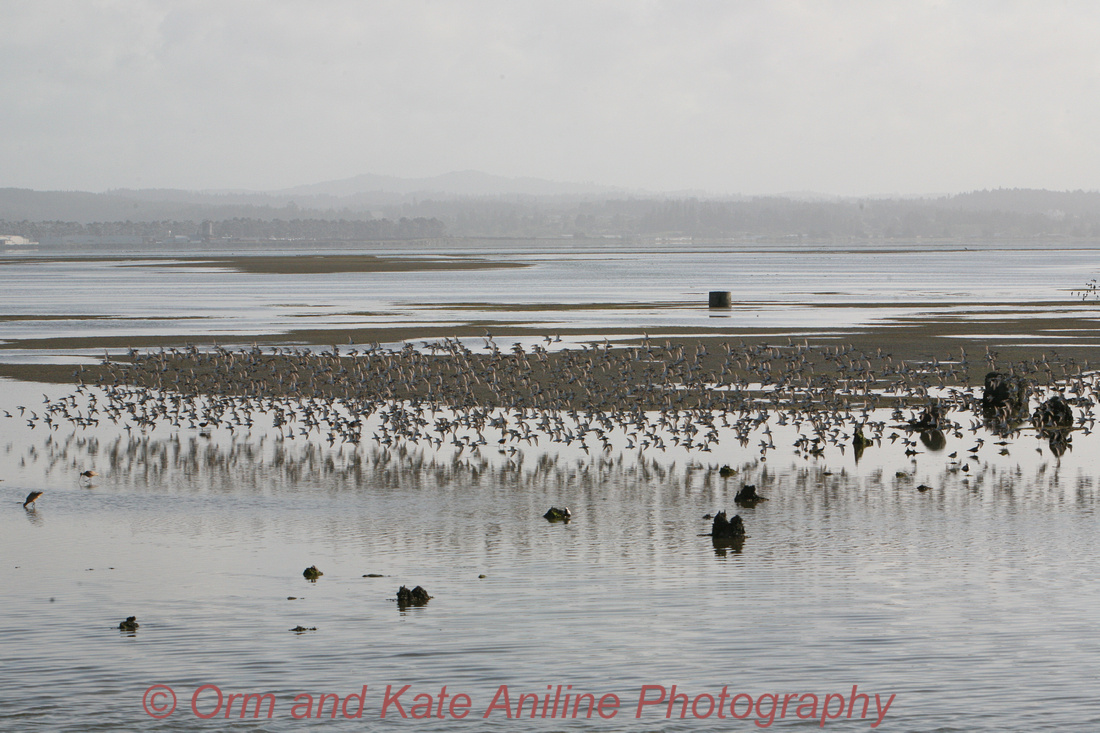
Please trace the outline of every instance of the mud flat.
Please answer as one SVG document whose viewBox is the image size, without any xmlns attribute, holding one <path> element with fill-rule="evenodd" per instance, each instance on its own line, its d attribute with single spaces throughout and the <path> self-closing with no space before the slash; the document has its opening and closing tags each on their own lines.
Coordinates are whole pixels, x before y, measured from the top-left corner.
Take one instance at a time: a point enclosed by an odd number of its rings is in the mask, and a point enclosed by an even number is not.
<svg viewBox="0 0 1100 733">
<path fill-rule="evenodd" d="M 177 267 L 224 268 L 246 273 L 277 274 L 315 274 L 468 270 L 527 267 L 525 263 L 486 259 L 472 256 L 434 256 L 414 257 L 370 255 L 366 254 L 318 255 L 305 254 L 289 255 L 188 256 L 168 255 L 159 256 L 143 254 L 134 256 L 100 256 L 16 257 L 0 258 L 0 266 L 49 262 L 85 263 L 106 263 L 129 267 Z"/>
<path fill-rule="evenodd" d="M 702 347 L 708 352 L 700 363 L 705 369 L 718 370 L 724 346 L 753 348 L 805 346 L 817 369 L 825 362 L 813 354 L 823 355 L 827 349 L 842 349 L 896 365 L 953 364 L 953 368 L 942 370 L 944 385 L 977 384 L 991 368 L 1043 361 L 1059 365 L 1059 376 L 1088 369 L 1100 361 L 1100 333 L 1095 328 L 1097 318 L 1089 314 L 1051 315 L 1041 318 L 988 311 L 953 317 L 934 316 L 927 319 L 900 319 L 865 328 L 823 329 L 698 328 L 665 329 L 647 336 L 653 346 L 680 345 L 689 355 Z M 350 327 L 294 330 L 282 333 L 238 334 L 231 338 L 198 343 L 203 350 L 224 343 L 229 350 L 254 345 L 269 351 L 275 348 L 328 347 L 338 343 L 343 354 L 366 352 L 364 345 L 382 344 L 399 345 L 407 342 L 423 352 L 446 339 L 476 340 L 484 348 L 486 327 L 492 328 L 494 342 L 505 352 L 517 341 L 545 343 L 551 361 L 560 349 L 544 331 L 509 322 L 483 321 L 460 326 Z M 137 335 L 131 336 L 104 336 L 12 339 L 0 345 L 0 375 L 16 379 L 68 383 L 96 378 L 98 367 L 88 367 L 90 373 L 79 375 L 72 364 L 3 363 L 5 350 L 37 350 L 59 356 L 100 350 L 124 361 L 129 350 L 184 349 L 196 341 L 182 337 Z M 554 335 L 570 342 L 574 348 L 607 343 L 616 348 L 641 347 L 646 338 L 638 328 L 561 328 Z"/>
</svg>

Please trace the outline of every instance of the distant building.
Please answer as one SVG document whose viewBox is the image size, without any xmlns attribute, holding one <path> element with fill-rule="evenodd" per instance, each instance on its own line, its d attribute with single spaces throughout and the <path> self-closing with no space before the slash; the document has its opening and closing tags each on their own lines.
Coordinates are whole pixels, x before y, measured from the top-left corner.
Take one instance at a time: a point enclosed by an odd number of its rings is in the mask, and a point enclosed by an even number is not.
<svg viewBox="0 0 1100 733">
<path fill-rule="evenodd" d="M 49 246 L 86 246 L 109 245 L 142 245 L 145 241 L 141 236 L 125 235 L 65 235 L 57 237 L 43 237 L 43 244 Z"/>
<path fill-rule="evenodd" d="M 38 243 L 20 235 L 0 235 L 0 243 L 4 246 L 26 246 L 37 245 Z"/>
</svg>

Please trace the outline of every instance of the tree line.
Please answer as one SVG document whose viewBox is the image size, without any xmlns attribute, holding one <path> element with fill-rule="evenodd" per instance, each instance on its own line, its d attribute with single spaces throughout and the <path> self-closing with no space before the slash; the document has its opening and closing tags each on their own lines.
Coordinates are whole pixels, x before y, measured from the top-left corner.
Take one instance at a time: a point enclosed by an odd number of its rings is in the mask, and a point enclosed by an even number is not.
<svg viewBox="0 0 1100 733">
<path fill-rule="evenodd" d="M 817 240 L 1016 238 L 1056 237 L 1100 238 L 1100 192 L 1061 192 L 1003 188 L 935 198 L 804 199 L 774 196 L 724 198 L 511 196 L 416 198 L 371 209 L 308 209 L 290 205 L 280 208 L 251 206 L 244 216 L 227 207 L 157 202 L 158 208 L 175 211 L 178 216 L 140 217 L 125 220 L 35 219 L 32 212 L 61 211 L 68 195 L 0 189 L 0 234 L 17 234 L 44 243 L 70 237 L 138 237 L 150 243 L 176 237 L 217 240 L 261 240 L 357 241 L 436 239 L 447 237 L 586 237 L 735 239 L 742 238 Z M 72 195 L 83 213 L 97 200 L 94 194 Z M 119 195 L 101 199 L 114 207 L 103 211 L 118 211 Z"/>
<path fill-rule="evenodd" d="M 440 238 L 447 235 L 446 225 L 438 220 L 419 217 L 395 219 L 339 220 L 317 219 L 272 219 L 236 218 L 218 221 L 198 221 L 188 220 L 91 222 L 87 223 L 67 221 L 20 221 L 0 220 L 0 234 L 18 234 L 37 242 L 54 242 L 70 237 L 139 237 L 146 242 L 153 243 L 179 236 L 194 240 L 261 240 L 355 241 L 427 239 Z"/>
</svg>

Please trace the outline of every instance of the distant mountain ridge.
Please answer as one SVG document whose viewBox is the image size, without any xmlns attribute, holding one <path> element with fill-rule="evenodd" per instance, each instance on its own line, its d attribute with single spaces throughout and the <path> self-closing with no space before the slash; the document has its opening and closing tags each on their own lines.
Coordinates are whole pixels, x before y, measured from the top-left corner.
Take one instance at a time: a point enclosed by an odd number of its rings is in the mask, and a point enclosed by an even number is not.
<svg viewBox="0 0 1100 733">
<path fill-rule="evenodd" d="M 1083 237 L 1100 239 L 1100 192 L 1029 189 L 994 189 L 937 197 L 824 197 L 805 192 L 766 196 L 711 196 L 685 192 L 655 194 L 584 184 L 558 183 L 532 178 L 507 178 L 471 171 L 462 171 L 431 178 L 408 179 L 368 175 L 274 191 L 187 191 L 171 189 L 114 190 L 102 193 L 0 189 L 0 234 L 22 235 L 32 231 L 73 233 L 80 227 L 109 222 L 124 225 L 102 228 L 110 232 L 145 231 L 138 223 L 162 223 L 165 230 L 197 230 L 201 221 L 219 222 L 226 232 L 240 228 L 227 222 L 249 220 L 252 231 L 268 231 L 257 222 L 313 222 L 304 228 L 318 238 L 362 231 L 390 232 L 380 221 L 392 221 L 395 231 L 413 231 L 406 222 L 418 222 L 416 232 L 431 231 L 434 236 L 475 237 L 738 237 L 850 238 Z M 323 222 L 376 222 L 370 226 L 331 227 Z M 299 236 L 291 226 L 285 236 Z"/>
<path fill-rule="evenodd" d="M 405 195 L 420 193 L 438 193 L 455 196 L 573 196 L 619 194 L 628 192 L 624 189 L 589 183 L 566 183 L 531 177 L 510 178 L 466 169 L 426 178 L 406 178 L 369 174 L 364 174 L 344 179 L 311 184 L 267 192 L 273 195 L 297 195 L 347 197 L 377 192 Z"/>
</svg>

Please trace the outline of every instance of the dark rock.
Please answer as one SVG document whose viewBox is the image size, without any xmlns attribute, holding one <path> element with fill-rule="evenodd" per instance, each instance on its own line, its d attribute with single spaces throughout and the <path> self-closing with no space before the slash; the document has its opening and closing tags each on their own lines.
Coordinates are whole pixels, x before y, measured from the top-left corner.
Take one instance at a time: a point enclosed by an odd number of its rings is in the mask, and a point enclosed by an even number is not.
<svg viewBox="0 0 1100 733">
<path fill-rule="evenodd" d="M 318 569 L 315 565 L 313 565 L 303 571 L 303 576 L 307 579 L 314 582 L 323 575 L 323 572 Z"/>
<path fill-rule="evenodd" d="M 403 611 L 406 607 L 413 606 L 422 606 L 428 603 L 432 596 L 428 595 L 427 591 L 420 586 L 417 586 L 410 591 L 406 586 L 401 586 L 397 594 L 397 600 L 399 608 Z"/>
<path fill-rule="evenodd" d="M 368 578 L 379 578 L 384 577 L 382 574 L 372 573 L 368 574 L 365 574 L 361 577 Z"/>
<path fill-rule="evenodd" d="M 743 521 L 737 514 L 729 521 L 725 511 L 720 511 L 714 517 L 712 528 L 711 539 L 716 555 L 723 558 L 731 549 L 734 554 L 741 554 L 746 536 Z"/>
<path fill-rule="evenodd" d="M 761 502 L 769 500 L 757 494 L 755 485 L 751 485 L 745 484 L 735 497 L 735 505 L 747 507 L 752 507 Z"/>
<path fill-rule="evenodd" d="M 301 633 L 309 631 L 314 631 L 318 630 L 317 627 L 304 627 L 299 625 L 289 630 L 293 632 Z"/>
<path fill-rule="evenodd" d="M 1072 409 L 1067 401 L 1059 395 L 1055 395 L 1039 406 L 1032 415 L 1032 421 L 1034 426 L 1041 431 L 1067 430 L 1073 427 L 1074 419 Z"/>
<path fill-rule="evenodd" d="M 910 429 L 920 431 L 931 431 L 940 430 L 945 427 L 946 419 L 946 408 L 936 400 L 933 400 L 925 409 L 920 418 L 916 420 L 909 421 L 908 425 Z"/>
<path fill-rule="evenodd" d="M 921 484 L 916 487 L 918 491 L 923 493 L 932 489 L 933 488 L 927 485 Z"/>
<path fill-rule="evenodd" d="M 554 522 L 561 521 L 568 522 L 571 517 L 571 510 L 567 507 L 562 508 L 552 507 L 542 516 L 549 521 Z"/>
<path fill-rule="evenodd" d="M 131 616 L 119 623 L 119 630 L 124 631 L 135 631 L 140 627 L 135 616 Z"/>
<path fill-rule="evenodd" d="M 987 413 L 1003 412 L 1012 417 L 1026 410 L 1030 392 L 1030 385 L 1027 380 L 1018 376 L 994 371 L 985 375 L 982 403 L 983 411 Z"/>
<path fill-rule="evenodd" d="M 737 471 L 729 466 L 724 464 L 719 470 L 720 477 L 727 478 L 736 475 Z"/>
<path fill-rule="evenodd" d="M 852 444 L 856 451 L 861 451 L 868 447 L 873 446 L 873 440 L 867 438 L 864 434 L 861 426 L 855 429 Z"/>
<path fill-rule="evenodd" d="M 947 443 L 945 433 L 941 430 L 925 430 L 919 433 L 919 437 L 922 444 L 931 451 L 939 451 L 945 448 Z"/>
<path fill-rule="evenodd" d="M 1057 457 L 1061 457 L 1068 449 L 1072 447 L 1069 431 L 1064 430 L 1048 431 L 1048 437 L 1049 447 L 1052 453 Z"/>
<path fill-rule="evenodd" d="M 713 520 L 711 537 L 719 539 L 740 539 L 746 536 L 743 520 L 736 514 L 732 519 L 728 519 L 724 510 L 717 513 Z"/>
</svg>

